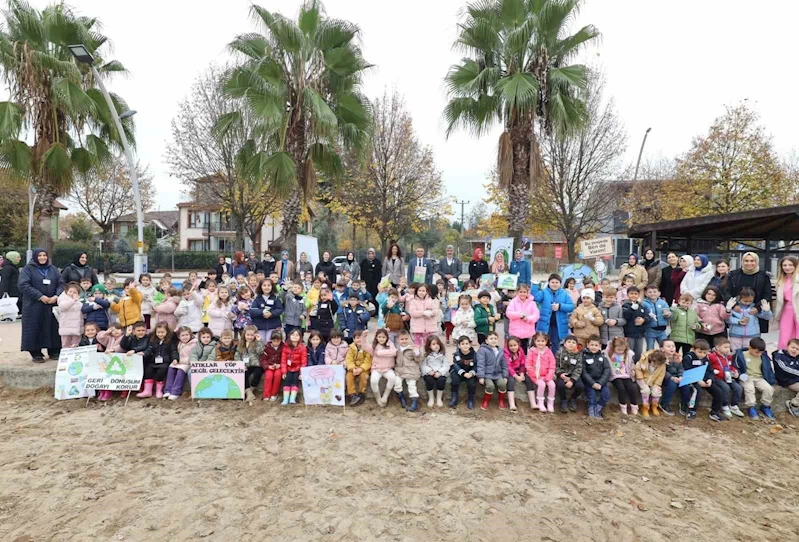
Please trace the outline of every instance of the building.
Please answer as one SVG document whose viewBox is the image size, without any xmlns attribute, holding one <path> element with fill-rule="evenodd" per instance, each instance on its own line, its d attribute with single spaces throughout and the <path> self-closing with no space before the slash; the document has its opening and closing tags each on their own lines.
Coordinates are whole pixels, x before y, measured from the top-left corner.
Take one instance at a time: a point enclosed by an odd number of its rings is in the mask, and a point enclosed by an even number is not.
<svg viewBox="0 0 799 542">
<path fill-rule="evenodd" d="M 178 225 L 179 211 L 162 211 L 144 212 L 143 217 L 145 227 L 152 226 L 155 230 L 158 241 L 166 239 L 178 233 Z M 119 217 L 112 225 L 112 234 L 114 239 L 126 237 L 130 231 L 137 231 L 137 217 L 136 213 L 130 213 Z"/>
</svg>

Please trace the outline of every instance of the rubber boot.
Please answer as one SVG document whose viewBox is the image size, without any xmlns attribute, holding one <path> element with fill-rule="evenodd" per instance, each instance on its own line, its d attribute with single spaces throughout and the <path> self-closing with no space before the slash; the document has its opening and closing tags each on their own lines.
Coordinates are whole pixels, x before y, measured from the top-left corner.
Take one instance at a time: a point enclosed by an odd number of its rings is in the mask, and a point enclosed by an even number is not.
<svg viewBox="0 0 799 542">
<path fill-rule="evenodd" d="M 155 384 L 156 393 L 155 394 L 156 398 L 160 399 L 163 398 L 164 394 L 163 392 L 165 383 L 162 381 L 160 382 L 156 381 Z"/>
<path fill-rule="evenodd" d="M 512 412 L 517 412 L 517 409 L 515 401 L 515 392 L 511 391 L 508 391 L 507 394 L 509 409 Z"/>
<path fill-rule="evenodd" d="M 638 414 L 639 410 L 639 406 L 637 405 L 630 405 L 630 407 L 631 415 L 635 416 Z"/>
<path fill-rule="evenodd" d="M 469 410 L 473 410 L 474 406 L 474 401 L 475 391 L 473 390 L 468 390 L 467 393 L 467 409 Z"/>
<path fill-rule="evenodd" d="M 547 400 L 547 412 L 552 413 L 554 413 L 554 404 L 555 400 L 554 397 L 549 397 Z"/>
<path fill-rule="evenodd" d="M 435 390 L 430 390 L 426 393 L 428 393 L 428 399 L 427 406 L 432 409 L 435 403 Z"/>
<path fill-rule="evenodd" d="M 602 412 L 604 408 L 604 405 L 597 405 L 595 409 L 595 416 L 600 419 L 603 419 Z"/>
<path fill-rule="evenodd" d="M 291 388 L 293 389 L 290 391 L 289 400 L 289 404 L 291 405 L 296 404 L 296 398 L 298 391 L 299 390 Z"/>
<path fill-rule="evenodd" d="M 410 405 L 408 408 L 408 412 L 416 412 L 418 409 L 418 399 L 417 397 L 413 397 L 412 396 Z"/>
<path fill-rule="evenodd" d="M 651 412 L 652 416 L 656 417 L 660 417 L 659 406 L 659 401 L 656 399 L 652 399 L 651 404 Z"/>
<path fill-rule="evenodd" d="M 546 412 L 546 408 L 544 399 L 545 398 L 541 397 L 537 399 L 537 407 L 539 411 L 543 413 Z"/>
<path fill-rule="evenodd" d="M 153 389 L 154 381 L 153 379 L 149 379 L 144 381 L 143 386 L 143 391 L 137 393 L 137 398 L 148 398 L 152 397 L 153 393 Z"/>
<path fill-rule="evenodd" d="M 451 397 L 448 405 L 450 409 L 451 408 L 456 408 L 458 401 L 459 390 L 452 390 L 451 393 Z"/>
<path fill-rule="evenodd" d="M 528 399 L 530 406 L 531 409 L 535 410 L 538 408 L 535 393 L 534 391 L 528 391 L 527 393 Z"/>
<path fill-rule="evenodd" d="M 440 408 L 444 406 L 443 404 L 443 400 L 444 390 L 436 390 L 436 407 Z"/>
<path fill-rule="evenodd" d="M 589 418 L 595 418 L 596 416 L 596 407 L 594 406 L 588 405 L 588 412 Z"/>
<path fill-rule="evenodd" d="M 499 409 L 504 411 L 507 407 L 506 400 L 506 392 L 498 392 L 498 401 Z"/>
<path fill-rule="evenodd" d="M 650 405 L 646 404 L 642 404 L 644 405 L 641 405 L 641 411 L 642 417 L 647 418 L 651 417 L 650 416 Z"/>
<path fill-rule="evenodd" d="M 252 402 L 255 401 L 255 397 L 252 388 L 247 388 L 245 391 L 245 397 L 248 402 Z"/>
<path fill-rule="evenodd" d="M 100 390 L 99 394 L 98 395 L 98 401 L 102 401 L 104 402 L 110 399 L 110 392 L 107 390 Z"/>
<path fill-rule="evenodd" d="M 120 392 L 120 398 L 124 399 L 128 397 L 129 391 L 124 391 Z M 109 395 L 109 399 L 111 396 L 112 395 Z M 114 392 L 110 392 L 111 394 Z"/>
<path fill-rule="evenodd" d="M 485 411 L 486 410 L 487 410 L 491 400 L 491 394 L 486 393 L 484 396 L 482 403 L 480 408 Z"/>
<path fill-rule="evenodd" d="M 403 392 L 395 392 L 398 398 L 403 409 L 407 408 L 407 401 Z"/>
<path fill-rule="evenodd" d="M 288 387 L 284 387 L 283 390 L 283 400 L 281 404 L 282 405 L 288 405 L 289 403 L 290 390 Z"/>
<path fill-rule="evenodd" d="M 628 409 L 627 404 L 620 404 L 620 411 L 622 415 L 627 415 L 628 413 Z"/>
</svg>

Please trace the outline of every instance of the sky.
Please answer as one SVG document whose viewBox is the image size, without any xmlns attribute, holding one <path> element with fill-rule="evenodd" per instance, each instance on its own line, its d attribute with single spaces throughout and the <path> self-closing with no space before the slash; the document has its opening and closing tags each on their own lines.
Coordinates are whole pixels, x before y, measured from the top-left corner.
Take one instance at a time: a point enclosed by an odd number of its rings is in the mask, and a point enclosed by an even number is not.
<svg viewBox="0 0 799 542">
<path fill-rule="evenodd" d="M 755 4 L 738 0 L 586 0 L 573 29 L 591 23 L 602 32 L 602 40 L 583 53 L 581 61 L 604 69 L 607 95 L 614 98 L 620 117 L 629 132 L 626 163 L 634 162 L 645 130 L 651 126 L 643 160 L 675 156 L 687 151 L 694 137 L 704 134 L 714 119 L 724 113 L 724 107 L 745 100 L 758 112 L 779 153 L 786 154 L 799 146 L 796 128 L 799 118 L 795 103 L 795 22 L 799 17 L 799 1 L 777 0 Z M 125 64 L 131 76 L 109 80 L 108 87 L 125 98 L 136 114 L 137 158 L 150 167 L 159 193 L 154 209 L 169 210 L 185 197 L 182 184 L 170 175 L 163 153 L 171 136 L 170 122 L 197 76 L 212 62 L 223 63 L 229 59 L 225 46 L 239 33 L 255 31 L 247 0 L 140 0 L 134 3 L 117 0 L 67 0 L 79 14 L 98 18 L 114 45 L 112 56 Z M 421 142 L 432 147 L 450 196 L 476 204 L 484 196 L 485 178 L 495 162 L 499 128 L 477 140 L 464 131 L 446 137 L 442 114 L 447 99 L 443 79 L 451 65 L 463 55 L 452 49 L 464 0 L 407 0 L 400 2 L 365 0 L 327 0 L 324 4 L 329 16 L 350 20 L 361 26 L 364 56 L 375 67 L 365 79 L 365 94 L 372 99 L 394 89 L 403 94 Z M 301 0 L 259 0 L 260 6 L 295 17 Z M 42 8 L 49 2 L 33 0 L 35 6 Z"/>
</svg>

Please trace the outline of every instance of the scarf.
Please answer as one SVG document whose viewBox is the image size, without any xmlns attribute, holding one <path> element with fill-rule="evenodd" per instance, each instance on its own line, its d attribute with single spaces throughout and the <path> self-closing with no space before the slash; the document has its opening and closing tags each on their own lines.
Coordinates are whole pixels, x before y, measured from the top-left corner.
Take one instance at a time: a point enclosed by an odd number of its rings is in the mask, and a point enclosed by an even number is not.
<svg viewBox="0 0 799 542">
<path fill-rule="evenodd" d="M 657 261 L 653 255 L 653 259 L 646 259 L 646 256 L 644 259 L 642 263 L 645 269 L 649 270 L 648 269 L 653 266 L 657 263 Z M 644 254 L 650 250 L 652 249 L 645 249 Z"/>
<path fill-rule="evenodd" d="M 759 257 L 756 253 L 752 252 L 746 252 L 742 257 L 742 262 L 747 256 L 751 256 L 755 259 L 756 263 L 755 269 L 751 271 L 746 271 L 742 264 L 741 268 L 742 272 L 747 275 L 753 275 L 759 273 Z"/>
</svg>

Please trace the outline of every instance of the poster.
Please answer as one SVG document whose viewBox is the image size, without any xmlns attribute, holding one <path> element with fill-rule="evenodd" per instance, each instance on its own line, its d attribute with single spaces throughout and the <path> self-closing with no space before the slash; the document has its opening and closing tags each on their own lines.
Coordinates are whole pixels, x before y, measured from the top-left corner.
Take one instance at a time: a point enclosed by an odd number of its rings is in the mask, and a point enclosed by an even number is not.
<svg viewBox="0 0 799 542">
<path fill-rule="evenodd" d="M 496 254 L 500 252 L 502 253 L 504 259 L 504 263 L 506 267 L 510 265 L 513 255 L 513 238 L 496 238 L 491 240 L 490 255 L 490 265 L 494 263 L 496 259 Z"/>
<path fill-rule="evenodd" d="M 457 309 L 459 304 L 459 298 L 461 294 L 460 292 L 448 292 L 448 307 L 452 309 Z"/>
<path fill-rule="evenodd" d="M 497 280 L 497 289 L 502 290 L 516 290 L 518 282 L 518 274 L 503 273 L 499 273 Z"/>
<path fill-rule="evenodd" d="M 244 390 L 246 366 L 243 361 L 209 361 L 205 362 L 195 362 L 191 364 L 190 376 L 191 394 L 193 399 L 244 399 Z"/>
<path fill-rule="evenodd" d="M 582 258 L 589 259 L 613 254 L 613 238 L 608 237 L 586 240 L 581 242 L 581 248 Z"/>
<path fill-rule="evenodd" d="M 297 245 L 297 249 L 296 262 L 299 262 L 300 258 L 299 257 L 301 253 L 306 252 L 308 259 L 312 264 L 314 269 L 315 269 L 320 260 L 317 238 L 303 235 L 297 235 L 296 243 Z"/>
<path fill-rule="evenodd" d="M 493 289 L 496 279 L 496 275 L 491 273 L 487 273 L 482 275 L 480 279 L 480 289 Z"/>
<path fill-rule="evenodd" d="M 419 284 L 426 284 L 426 278 L 427 268 L 424 266 L 415 266 L 413 276 L 413 282 Z"/>
<path fill-rule="evenodd" d="M 345 406 L 345 368 L 341 365 L 318 365 L 320 366 L 305 367 L 301 368 L 301 373 L 304 405 L 322 405 Z"/>
<path fill-rule="evenodd" d="M 54 394 L 55 400 L 62 400 L 95 397 L 94 389 L 86 389 L 86 381 L 88 377 L 88 355 L 97 352 L 97 345 L 62 349 L 58 360 L 55 378 Z"/>
<path fill-rule="evenodd" d="M 702 364 L 701 366 L 695 367 L 691 369 L 684 371 L 680 382 L 679 387 L 682 387 L 699 382 L 703 379 L 706 373 L 706 364 Z"/>
<path fill-rule="evenodd" d="M 86 388 L 116 391 L 139 391 L 143 377 L 143 359 L 141 355 L 128 356 L 124 353 L 103 353 L 93 352 L 88 355 L 88 377 L 86 383 Z"/>
</svg>

